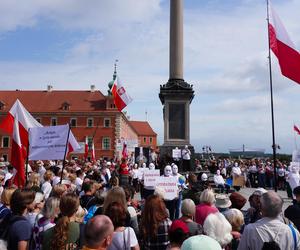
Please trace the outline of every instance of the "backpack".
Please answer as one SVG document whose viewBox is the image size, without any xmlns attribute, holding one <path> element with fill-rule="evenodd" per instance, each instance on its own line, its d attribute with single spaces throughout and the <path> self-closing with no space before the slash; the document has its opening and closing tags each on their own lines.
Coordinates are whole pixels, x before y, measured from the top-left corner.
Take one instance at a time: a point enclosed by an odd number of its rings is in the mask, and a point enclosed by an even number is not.
<svg viewBox="0 0 300 250">
<path fill-rule="evenodd" d="M 7 242 L 9 238 L 9 232 L 10 226 L 12 226 L 15 222 L 23 220 L 26 220 L 26 218 L 22 216 L 10 214 L 9 214 L 1 221 L 0 226 L 0 239 Z"/>
</svg>

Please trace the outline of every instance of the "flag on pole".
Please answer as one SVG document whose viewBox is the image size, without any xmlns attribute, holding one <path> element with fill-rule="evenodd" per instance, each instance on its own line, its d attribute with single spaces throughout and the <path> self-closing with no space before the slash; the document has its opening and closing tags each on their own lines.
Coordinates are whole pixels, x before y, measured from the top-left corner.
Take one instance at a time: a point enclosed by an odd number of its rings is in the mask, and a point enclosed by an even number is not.
<svg viewBox="0 0 300 250">
<path fill-rule="evenodd" d="M 127 145 L 124 141 L 123 146 L 122 153 L 122 157 L 126 159 L 128 156 Z"/>
<path fill-rule="evenodd" d="M 112 94 L 114 98 L 114 102 L 119 111 L 122 111 L 132 100 L 132 99 L 128 94 L 125 89 L 121 84 L 118 77 L 116 77 L 116 78 L 113 85 L 112 90 Z"/>
<path fill-rule="evenodd" d="M 285 28 L 278 15 L 272 6 L 268 1 L 270 13 L 269 22 L 269 27 L 270 47 L 277 58 L 281 69 L 282 74 L 288 78 L 300 84 L 300 55 L 295 46 L 291 40 Z"/>
<path fill-rule="evenodd" d="M 13 166 L 17 171 L 14 179 L 14 183 L 19 186 L 24 186 L 25 182 L 25 165 L 24 160 L 26 157 L 26 153 L 28 145 L 28 130 L 33 127 L 42 127 L 42 125 L 35 120 L 28 111 L 27 111 L 19 100 L 16 101 L 0 125 L 1 129 L 12 136 L 13 140 L 12 141 L 12 147 L 11 162 Z"/>
<path fill-rule="evenodd" d="M 94 162 L 96 159 L 95 155 L 95 151 L 94 142 L 92 144 L 92 149 L 91 160 Z"/>
<path fill-rule="evenodd" d="M 299 136 L 300 134 L 300 130 L 295 124 L 294 126 L 294 130 Z"/>
<path fill-rule="evenodd" d="M 87 160 L 88 154 L 88 148 L 89 150 L 88 142 L 88 138 L 86 138 L 85 145 L 84 158 L 86 160 Z"/>
</svg>

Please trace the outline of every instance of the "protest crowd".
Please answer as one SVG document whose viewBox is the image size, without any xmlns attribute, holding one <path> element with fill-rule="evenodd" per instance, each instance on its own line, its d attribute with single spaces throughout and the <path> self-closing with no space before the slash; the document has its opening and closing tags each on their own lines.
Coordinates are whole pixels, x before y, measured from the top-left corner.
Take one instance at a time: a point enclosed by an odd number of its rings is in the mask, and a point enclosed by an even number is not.
<svg viewBox="0 0 300 250">
<path fill-rule="evenodd" d="M 0 158 L 0 193 L 1 197 L 0 214 L 0 249 L 41 249 L 45 250 L 80 249 L 114 249 L 177 250 L 175 249 L 192 250 L 279 249 L 300 249 L 300 185 L 299 166 L 278 161 L 275 181 L 272 161 L 261 159 L 242 160 L 218 159 L 204 163 L 197 160 L 192 165 L 193 171 L 179 173 L 178 166 L 171 161 L 160 170 L 156 161 L 148 163 L 136 162 L 128 156 L 119 160 L 114 159 L 108 160 L 101 159 L 91 162 L 79 159 L 67 161 L 63 167 L 63 161 L 30 161 L 27 166 L 28 174 L 25 186 L 21 188 L 14 185 L 14 167 Z M 294 203 L 282 212 L 283 200 L 273 189 L 275 182 L 280 190 L 287 190 Z M 237 191 L 244 186 L 252 187 L 255 192 L 247 199 Z M 148 172 L 150 177 L 161 180 L 162 184 L 154 184 L 145 179 Z M 245 181 L 238 186 L 235 182 L 236 177 Z M 175 189 L 172 183 L 164 180 L 175 180 Z M 248 209 L 243 209 L 248 201 Z"/>
</svg>

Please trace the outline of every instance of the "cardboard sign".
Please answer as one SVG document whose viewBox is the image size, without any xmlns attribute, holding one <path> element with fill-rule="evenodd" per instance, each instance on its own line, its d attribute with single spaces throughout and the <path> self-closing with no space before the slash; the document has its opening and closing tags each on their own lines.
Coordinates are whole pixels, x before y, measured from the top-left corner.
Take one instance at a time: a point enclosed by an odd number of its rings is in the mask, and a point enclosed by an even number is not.
<svg viewBox="0 0 300 250">
<path fill-rule="evenodd" d="M 164 190 L 165 194 L 165 200 L 172 200 L 178 197 L 178 190 L 177 181 L 177 177 L 167 177 L 161 176 L 156 178 L 156 184 L 155 186 Z"/>
<path fill-rule="evenodd" d="M 245 180 L 244 176 L 234 176 L 233 179 L 233 186 L 239 186 L 241 187 L 245 185 Z"/>
<path fill-rule="evenodd" d="M 179 149 L 173 149 L 172 152 L 172 158 L 175 159 L 180 159 L 181 157 L 181 150 Z"/>
<path fill-rule="evenodd" d="M 160 178 L 160 170 L 155 170 L 157 169 L 152 170 L 148 169 L 145 171 L 144 172 L 144 185 L 147 186 L 154 186 L 156 185 L 156 181 L 159 176 Z"/>
</svg>

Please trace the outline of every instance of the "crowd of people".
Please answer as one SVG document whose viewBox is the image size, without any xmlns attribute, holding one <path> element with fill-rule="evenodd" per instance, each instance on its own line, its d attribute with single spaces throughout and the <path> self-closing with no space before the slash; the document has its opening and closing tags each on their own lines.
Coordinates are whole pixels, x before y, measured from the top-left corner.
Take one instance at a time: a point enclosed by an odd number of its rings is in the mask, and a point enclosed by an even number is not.
<svg viewBox="0 0 300 250">
<path fill-rule="evenodd" d="M 94 162 L 79 160 L 72 160 L 63 165 L 60 161 L 41 161 L 31 162 L 27 165 L 28 177 L 25 187 L 15 187 L 13 181 L 16 176 L 12 166 L 0 158 L 0 249 L 45 249 L 54 250 L 73 249 L 146 250 L 205 250 L 288 249 L 300 249 L 300 188 L 299 167 L 282 163 L 277 164 L 278 186 L 283 190 L 288 186 L 293 194 L 294 204 L 283 211 L 283 199 L 271 189 L 275 183 L 270 172 L 274 173 L 272 163 L 267 160 L 249 160 L 249 161 L 222 159 L 215 160 L 207 166 L 196 162 L 196 172 L 188 172 L 183 175 L 179 173 L 177 165 L 171 162 L 160 171 L 164 178 L 177 177 L 177 197 L 168 200 L 165 190 L 155 186 L 145 186 L 142 169 L 157 169 L 156 164 L 134 163 L 124 158 L 119 161 L 101 159 Z M 251 196 L 247 199 L 238 191 L 232 192 L 228 177 L 244 176 L 245 184 L 255 188 Z M 278 177 L 283 177 L 281 185 Z"/>
</svg>

